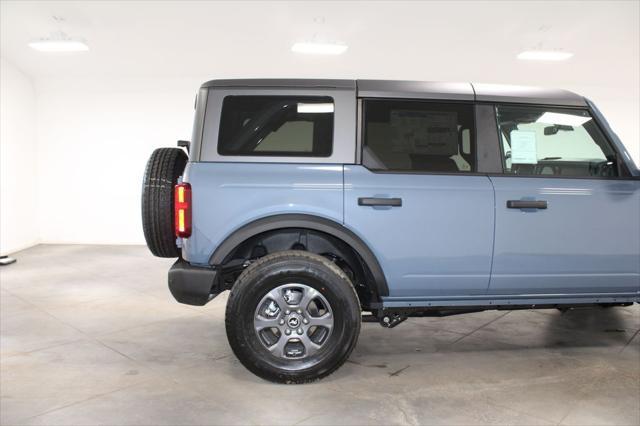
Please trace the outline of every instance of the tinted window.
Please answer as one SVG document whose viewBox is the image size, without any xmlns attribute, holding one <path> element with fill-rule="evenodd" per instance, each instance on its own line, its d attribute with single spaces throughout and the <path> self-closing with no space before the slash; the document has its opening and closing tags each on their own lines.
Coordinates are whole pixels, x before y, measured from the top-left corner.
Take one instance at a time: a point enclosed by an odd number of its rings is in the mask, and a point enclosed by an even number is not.
<svg viewBox="0 0 640 426">
<path fill-rule="evenodd" d="M 556 109 L 552 108 L 499 106 L 497 112 L 503 155 L 505 172 L 520 175 L 540 175 L 590 177 L 617 176 L 616 155 L 588 111 L 577 109 Z"/>
<path fill-rule="evenodd" d="M 368 100 L 365 104 L 363 162 L 366 167 L 375 170 L 435 172 L 468 172 L 475 171 L 475 160 L 473 126 L 473 106 L 466 104 L 459 104 L 413 101 L 400 101 Z"/>
<path fill-rule="evenodd" d="M 223 155 L 262 156 L 302 156 L 327 157 L 331 155 L 334 117 L 334 103 L 331 97 L 291 97 L 269 96 L 228 96 L 223 100 L 218 145 L 218 154 Z"/>
</svg>

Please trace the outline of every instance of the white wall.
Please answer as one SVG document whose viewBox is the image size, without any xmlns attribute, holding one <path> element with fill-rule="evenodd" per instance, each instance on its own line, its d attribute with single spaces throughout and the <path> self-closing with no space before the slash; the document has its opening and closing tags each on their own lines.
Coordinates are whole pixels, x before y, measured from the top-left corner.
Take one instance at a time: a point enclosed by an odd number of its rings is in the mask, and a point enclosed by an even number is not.
<svg viewBox="0 0 640 426">
<path fill-rule="evenodd" d="M 369 78 L 444 81 L 471 81 L 566 88 L 588 96 L 597 103 L 640 166 L 640 60 L 639 2 L 609 1 L 557 1 L 379 2 L 363 8 L 363 2 L 276 2 L 204 1 L 122 2 L 102 1 L 80 2 L 57 1 L 37 2 L 0 1 L 0 50 L 4 56 L 33 78 L 36 90 L 38 218 L 33 219 L 34 163 L 23 164 L 24 151 L 33 152 L 33 90 L 14 70 L 3 72 L 2 251 L 33 240 L 37 222 L 43 242 L 142 243 L 139 204 L 141 180 L 146 160 L 155 146 L 173 146 L 176 139 L 190 139 L 194 90 L 207 78 Z M 48 35 L 55 27 L 50 16 L 63 16 L 62 31 L 87 39 L 91 51 L 80 54 L 46 54 L 29 49 L 26 41 Z M 350 47 L 345 55 L 324 57 L 297 55 L 289 50 L 293 42 L 313 40 L 342 41 Z M 533 48 L 566 50 L 576 55 L 565 62 L 534 62 L 515 59 L 519 51 Z M 19 105 L 4 108 L 10 101 Z"/>
<path fill-rule="evenodd" d="M 177 139 L 190 139 L 195 92 L 202 81 L 189 79 L 167 79 L 154 81 L 115 81 L 98 83 L 90 81 L 60 81 L 38 86 L 38 179 L 40 191 L 39 206 L 42 241 L 49 243 L 87 243 L 121 244 L 144 243 L 140 214 L 140 195 L 142 176 L 147 159 L 154 148 L 162 146 L 174 146 Z M 636 162 L 640 164 L 639 106 L 637 93 L 618 93 L 609 88 L 591 87 L 565 87 L 592 98 L 598 105 L 628 148 Z M 551 87 L 562 87 L 557 84 L 547 83 Z"/>
<path fill-rule="evenodd" d="M 1 58 L 0 71 L 0 239 L 0 254 L 5 255 L 35 244 L 38 240 L 38 224 L 36 206 L 37 193 L 36 178 L 36 97 L 32 82 L 19 70 L 4 58 Z"/>
<path fill-rule="evenodd" d="M 141 221 L 140 202 L 142 179 L 146 162 L 154 148 L 162 146 L 175 146 L 177 139 L 191 139 L 194 100 L 198 83 L 186 83 L 184 89 L 164 89 L 171 84 L 158 83 L 155 87 L 118 89 L 97 84 L 76 88 L 65 85 L 38 88 L 39 154 L 38 158 L 39 206 L 42 241 L 48 243 L 86 243 L 119 244 L 144 243 Z"/>
<path fill-rule="evenodd" d="M 640 168 L 640 89 L 638 86 L 639 80 L 634 87 L 630 87 L 625 90 L 615 89 L 610 87 L 594 86 L 572 87 L 567 87 L 567 89 L 574 90 L 592 100 L 603 114 L 613 129 L 625 145 L 636 165 Z"/>
</svg>

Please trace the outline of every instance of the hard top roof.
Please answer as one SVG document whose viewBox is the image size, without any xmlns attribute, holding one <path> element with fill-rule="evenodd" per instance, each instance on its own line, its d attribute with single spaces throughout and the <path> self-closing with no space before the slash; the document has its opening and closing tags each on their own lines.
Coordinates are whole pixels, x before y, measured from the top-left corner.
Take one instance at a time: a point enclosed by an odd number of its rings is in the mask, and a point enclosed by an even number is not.
<svg viewBox="0 0 640 426">
<path fill-rule="evenodd" d="M 524 86 L 471 83 L 408 81 L 390 80 L 357 80 L 335 79 L 227 79 L 225 80 L 212 80 L 205 83 L 201 87 L 226 88 L 276 88 L 299 89 L 338 89 L 357 90 L 358 97 L 381 98 L 402 98 L 460 100 L 486 102 L 502 102 L 585 107 L 587 103 L 584 97 L 566 90 Z"/>
</svg>

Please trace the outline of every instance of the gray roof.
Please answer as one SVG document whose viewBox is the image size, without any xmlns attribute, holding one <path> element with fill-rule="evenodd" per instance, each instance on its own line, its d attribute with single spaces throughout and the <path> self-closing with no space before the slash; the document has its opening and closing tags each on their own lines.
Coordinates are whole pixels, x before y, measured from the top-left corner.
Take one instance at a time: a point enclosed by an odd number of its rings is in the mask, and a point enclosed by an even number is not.
<svg viewBox="0 0 640 426">
<path fill-rule="evenodd" d="M 356 89 L 356 81 L 343 79 L 225 79 L 223 80 L 212 80 L 203 84 L 202 87 L 206 87 L 235 88 L 240 87 L 255 88 L 259 87 L 272 88 L 325 88 L 352 89 Z"/>
<path fill-rule="evenodd" d="M 477 101 L 498 102 L 507 102 L 528 103 L 586 107 L 587 103 L 584 97 L 572 92 L 566 90 L 524 86 L 485 84 L 472 83 L 475 92 Z"/>
<path fill-rule="evenodd" d="M 406 98 L 460 100 L 487 102 L 501 102 L 585 107 L 587 103 L 584 97 L 569 91 L 557 89 L 550 89 L 535 87 L 473 83 L 430 82 L 414 81 L 382 80 L 351 80 L 329 79 L 229 79 L 227 80 L 212 80 L 202 85 L 202 87 L 236 88 L 324 88 L 357 90 L 358 97 L 395 98 Z"/>
</svg>

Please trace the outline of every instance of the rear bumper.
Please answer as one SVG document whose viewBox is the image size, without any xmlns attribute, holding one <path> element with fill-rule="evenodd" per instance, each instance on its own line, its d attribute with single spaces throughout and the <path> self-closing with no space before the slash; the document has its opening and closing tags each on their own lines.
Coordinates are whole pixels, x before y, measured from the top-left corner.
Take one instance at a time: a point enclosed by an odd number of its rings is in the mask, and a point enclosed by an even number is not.
<svg viewBox="0 0 640 426">
<path fill-rule="evenodd" d="M 171 267 L 168 274 L 168 283 L 170 291 L 176 300 L 181 303 L 200 306 L 204 305 L 220 293 L 223 289 L 220 288 L 217 271 L 213 269 L 192 266 L 184 260 L 180 258 Z"/>
</svg>

